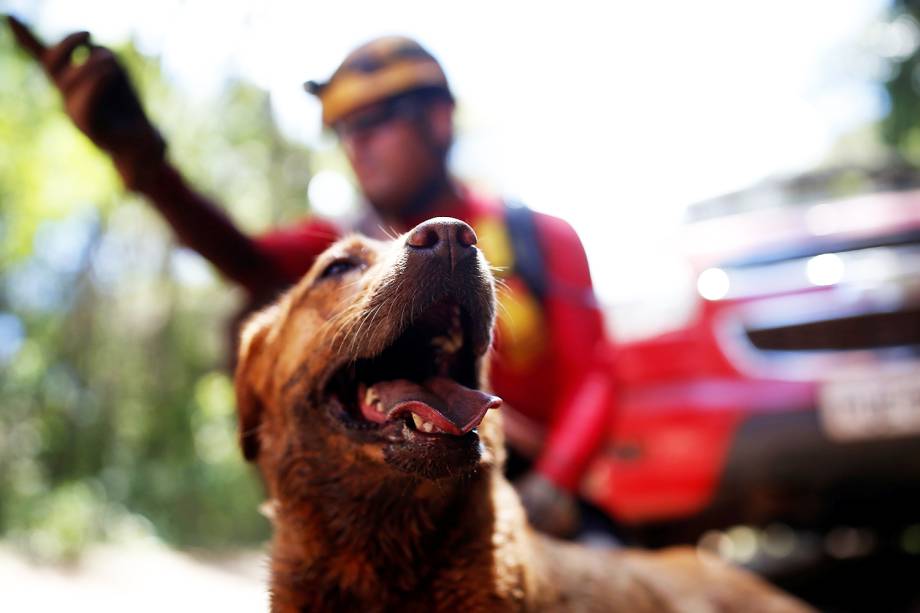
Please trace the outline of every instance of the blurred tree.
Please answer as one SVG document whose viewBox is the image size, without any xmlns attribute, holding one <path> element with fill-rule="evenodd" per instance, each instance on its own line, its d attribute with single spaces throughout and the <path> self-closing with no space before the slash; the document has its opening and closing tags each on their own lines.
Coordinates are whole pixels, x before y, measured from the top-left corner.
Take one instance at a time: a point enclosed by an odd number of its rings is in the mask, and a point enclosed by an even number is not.
<svg viewBox="0 0 920 613">
<path fill-rule="evenodd" d="M 237 546 L 262 540 L 269 530 L 255 510 L 262 497 L 260 485 L 237 451 L 232 383 L 226 371 L 225 321 L 239 297 L 219 280 L 200 258 L 176 246 L 168 229 L 145 204 L 123 191 L 108 161 L 68 123 L 58 99 L 35 63 L 16 50 L 7 28 L 0 28 L 0 71 L 4 77 L 0 108 L 0 365 L 0 532 L 42 557 L 59 558 L 74 555 L 88 542 L 130 534 L 153 534 L 179 546 Z M 252 231 L 305 213 L 311 157 L 306 149 L 283 139 L 273 121 L 266 93 L 244 82 L 230 82 L 218 98 L 191 100 L 165 78 L 155 59 L 144 58 L 130 44 L 117 51 L 138 85 L 149 111 L 169 141 L 171 154 L 199 188 L 217 195 L 243 227 Z"/>
<path fill-rule="evenodd" d="M 839 136 L 819 166 L 797 176 L 774 178 L 766 183 L 773 188 L 782 190 L 784 201 L 796 204 L 869 192 L 916 188 L 920 183 L 920 0 L 891 0 L 887 9 L 866 27 L 861 45 L 863 66 L 871 59 L 875 81 L 869 83 L 880 89 L 887 103 L 886 112 L 879 119 L 857 127 Z"/>
<path fill-rule="evenodd" d="M 890 76 L 883 84 L 889 101 L 889 111 L 881 123 L 881 132 L 884 142 L 894 148 L 900 156 L 915 166 L 920 165 L 920 46 L 918 40 L 920 29 L 920 0 L 892 0 L 889 40 L 890 47 L 887 54 L 891 69 Z"/>
</svg>

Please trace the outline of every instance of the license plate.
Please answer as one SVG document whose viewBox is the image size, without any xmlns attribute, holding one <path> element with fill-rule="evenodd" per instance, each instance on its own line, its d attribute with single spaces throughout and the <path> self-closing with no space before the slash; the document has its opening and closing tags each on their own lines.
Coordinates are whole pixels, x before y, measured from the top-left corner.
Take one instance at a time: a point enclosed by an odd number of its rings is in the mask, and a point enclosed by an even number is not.
<svg viewBox="0 0 920 613">
<path fill-rule="evenodd" d="M 822 385 L 819 395 L 818 414 L 824 431 L 833 440 L 846 441 L 888 438 L 916 434 L 920 434 L 920 368 L 914 367 L 893 372 L 879 372 L 869 375 L 865 372 L 849 377 L 837 378 Z"/>
</svg>

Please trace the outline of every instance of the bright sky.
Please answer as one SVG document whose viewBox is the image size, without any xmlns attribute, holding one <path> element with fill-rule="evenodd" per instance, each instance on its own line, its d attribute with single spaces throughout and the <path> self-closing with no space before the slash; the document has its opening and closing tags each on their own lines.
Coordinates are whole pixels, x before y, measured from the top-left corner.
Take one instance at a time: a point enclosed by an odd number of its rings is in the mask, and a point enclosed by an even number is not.
<svg viewBox="0 0 920 613">
<path fill-rule="evenodd" d="M 192 91 L 208 93 L 229 73 L 238 73 L 270 90 L 279 121 L 286 132 L 313 145 L 331 146 L 319 130 L 319 107 L 300 87 L 305 78 L 326 78 L 351 47 L 383 33 L 403 33 L 418 38 L 442 60 L 461 105 L 462 138 L 454 154 L 457 173 L 570 221 L 583 237 L 600 294 L 609 302 L 646 293 L 675 275 L 668 250 L 684 207 L 695 200 L 737 189 L 776 172 L 807 168 L 820 160 L 837 136 L 877 116 L 882 106 L 878 93 L 866 85 L 875 67 L 865 52 L 875 31 L 870 26 L 888 4 L 882 0 L 775 0 L 768 2 L 725 0 L 614 3 L 577 0 L 561 3 L 526 1 L 442 3 L 421 0 L 300 2 L 227 0 L 82 1 L 48 0 L 37 9 L 26 0 L 14 0 L 6 6 L 35 21 L 41 34 L 51 39 L 73 29 L 89 29 L 102 43 L 119 41 L 132 34 L 145 52 L 162 55 L 166 71 Z"/>
</svg>

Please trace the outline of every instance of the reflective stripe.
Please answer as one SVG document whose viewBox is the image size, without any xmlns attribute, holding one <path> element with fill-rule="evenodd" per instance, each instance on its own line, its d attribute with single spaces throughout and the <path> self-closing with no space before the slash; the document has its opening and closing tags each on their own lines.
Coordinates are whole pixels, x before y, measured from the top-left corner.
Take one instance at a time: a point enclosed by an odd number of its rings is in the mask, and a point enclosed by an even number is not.
<svg viewBox="0 0 920 613">
<path fill-rule="evenodd" d="M 494 274 L 504 282 L 497 288 L 497 297 L 499 304 L 497 327 L 497 344 L 500 348 L 503 364 L 514 370 L 526 370 L 547 351 L 548 331 L 541 303 L 522 279 L 515 275 L 514 254 L 508 230 L 502 218 L 486 217 L 476 221 L 473 226 L 478 238 L 478 245 L 493 268 Z"/>
</svg>

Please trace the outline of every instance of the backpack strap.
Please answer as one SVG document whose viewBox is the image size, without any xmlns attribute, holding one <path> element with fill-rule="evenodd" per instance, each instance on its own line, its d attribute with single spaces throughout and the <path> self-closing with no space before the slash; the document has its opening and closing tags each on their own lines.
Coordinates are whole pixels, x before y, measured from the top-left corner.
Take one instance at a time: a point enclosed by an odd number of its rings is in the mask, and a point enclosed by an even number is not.
<svg viewBox="0 0 920 613">
<path fill-rule="evenodd" d="M 505 200 L 505 218 L 507 230 L 514 258 L 514 273 L 519 276 L 541 305 L 544 303 L 549 286 L 546 270 L 544 255 L 537 231 L 534 213 L 531 209 L 519 202 L 511 200 Z"/>
</svg>

